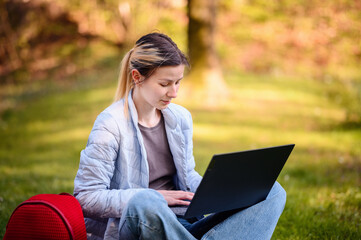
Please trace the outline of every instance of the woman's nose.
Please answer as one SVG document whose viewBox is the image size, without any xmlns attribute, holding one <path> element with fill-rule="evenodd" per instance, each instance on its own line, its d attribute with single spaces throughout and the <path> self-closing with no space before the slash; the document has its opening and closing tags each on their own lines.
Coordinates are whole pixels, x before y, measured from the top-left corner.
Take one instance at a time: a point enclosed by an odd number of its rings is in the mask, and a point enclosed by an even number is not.
<svg viewBox="0 0 361 240">
<path fill-rule="evenodd" d="M 168 91 L 168 97 L 175 98 L 177 97 L 178 85 L 177 87 L 174 83 L 174 85 L 172 85 Z"/>
</svg>

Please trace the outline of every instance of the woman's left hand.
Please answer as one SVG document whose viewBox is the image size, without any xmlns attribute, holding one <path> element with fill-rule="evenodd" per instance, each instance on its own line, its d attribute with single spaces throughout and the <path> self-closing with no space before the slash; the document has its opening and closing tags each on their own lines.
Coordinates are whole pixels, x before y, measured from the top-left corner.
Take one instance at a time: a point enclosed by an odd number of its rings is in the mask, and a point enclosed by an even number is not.
<svg viewBox="0 0 361 240">
<path fill-rule="evenodd" d="M 163 195 L 169 206 L 180 205 L 189 205 L 195 193 L 183 191 L 177 190 L 158 190 L 159 193 Z"/>
</svg>

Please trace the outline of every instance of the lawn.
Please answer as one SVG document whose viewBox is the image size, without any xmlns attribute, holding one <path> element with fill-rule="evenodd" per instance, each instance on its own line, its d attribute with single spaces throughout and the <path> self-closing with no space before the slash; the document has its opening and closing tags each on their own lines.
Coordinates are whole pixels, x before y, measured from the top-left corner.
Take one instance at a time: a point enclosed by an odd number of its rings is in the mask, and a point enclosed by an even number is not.
<svg viewBox="0 0 361 240">
<path fill-rule="evenodd" d="M 189 98 L 188 93 L 191 86 L 190 80 L 185 79 L 176 102 L 188 108 L 192 112 L 194 123 L 194 153 L 198 170 L 202 175 L 212 155 L 218 153 L 243 150 L 292 143 L 296 146 L 278 180 L 286 190 L 288 195 L 286 207 L 272 239 L 361 239 L 361 125 L 344 123 L 345 111 L 328 98 L 326 85 L 309 79 L 248 75 L 235 71 L 229 71 L 224 75 L 230 90 L 227 101 L 216 106 L 207 106 L 194 91 Z M 50 84 L 41 83 L 26 90 L 16 87 L 7 86 L 1 90 L 2 104 L 8 106 L 1 113 L 0 128 L 0 237 L 4 236 L 6 224 L 11 213 L 18 204 L 35 194 L 46 193 L 72 192 L 74 178 L 78 167 L 80 151 L 86 146 L 87 138 L 97 115 L 110 104 L 115 90 L 117 74 L 117 63 L 112 63 L 107 67 L 101 67 L 85 73 L 76 75 L 66 82 L 57 82 Z"/>
</svg>

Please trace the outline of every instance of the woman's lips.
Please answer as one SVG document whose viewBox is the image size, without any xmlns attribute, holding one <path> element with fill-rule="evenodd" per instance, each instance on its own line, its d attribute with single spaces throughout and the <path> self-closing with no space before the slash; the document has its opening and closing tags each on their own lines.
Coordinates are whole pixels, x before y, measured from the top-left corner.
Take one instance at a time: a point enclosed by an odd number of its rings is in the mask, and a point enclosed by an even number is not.
<svg viewBox="0 0 361 240">
<path fill-rule="evenodd" d="M 166 105 L 170 104 L 171 101 L 170 100 L 166 101 L 167 100 L 161 100 L 161 102 L 162 102 Z"/>
</svg>

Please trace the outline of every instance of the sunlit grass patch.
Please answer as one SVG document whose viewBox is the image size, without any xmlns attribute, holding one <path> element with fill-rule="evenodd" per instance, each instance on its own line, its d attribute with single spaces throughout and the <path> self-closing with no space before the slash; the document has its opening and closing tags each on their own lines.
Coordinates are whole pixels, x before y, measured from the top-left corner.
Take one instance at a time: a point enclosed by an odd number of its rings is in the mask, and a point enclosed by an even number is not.
<svg viewBox="0 0 361 240">
<path fill-rule="evenodd" d="M 360 234 L 359 207 L 351 206 L 337 206 L 337 199 L 332 197 L 338 194 L 353 199 L 358 198 L 353 195 L 349 195 L 349 190 L 336 190 L 339 193 L 334 193 L 335 190 L 331 190 L 329 188 L 315 187 L 304 187 L 308 194 L 303 194 L 296 189 L 290 189 L 288 192 L 288 198 L 285 209 L 274 234 L 274 239 L 358 239 Z M 345 203 L 342 199 L 339 203 Z"/>
</svg>

